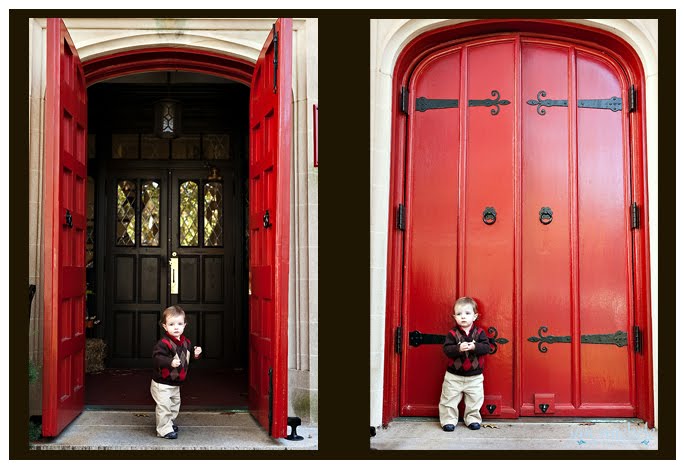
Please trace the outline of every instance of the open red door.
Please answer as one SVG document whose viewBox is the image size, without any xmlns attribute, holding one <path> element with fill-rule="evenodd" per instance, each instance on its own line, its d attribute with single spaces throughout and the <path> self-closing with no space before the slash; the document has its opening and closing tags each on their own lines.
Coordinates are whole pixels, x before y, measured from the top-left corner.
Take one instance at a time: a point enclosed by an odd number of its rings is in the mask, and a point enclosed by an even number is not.
<svg viewBox="0 0 684 468">
<path fill-rule="evenodd" d="M 256 64 L 252 81 L 250 102 L 249 209 L 250 304 L 249 347 L 249 408 L 256 419 L 275 438 L 287 436 L 287 324 L 289 248 L 289 182 L 291 139 L 291 121 L 292 19 L 280 18 L 275 24 L 264 45 Z"/>
<path fill-rule="evenodd" d="M 58 18 L 50 18 L 47 22 L 47 59 L 45 117 L 44 230 L 44 323 L 42 436 L 57 436 L 82 410 L 84 405 L 85 319 L 85 244 L 86 228 L 85 205 L 86 198 L 87 96 L 83 70 L 74 45 L 62 20 Z"/>
</svg>

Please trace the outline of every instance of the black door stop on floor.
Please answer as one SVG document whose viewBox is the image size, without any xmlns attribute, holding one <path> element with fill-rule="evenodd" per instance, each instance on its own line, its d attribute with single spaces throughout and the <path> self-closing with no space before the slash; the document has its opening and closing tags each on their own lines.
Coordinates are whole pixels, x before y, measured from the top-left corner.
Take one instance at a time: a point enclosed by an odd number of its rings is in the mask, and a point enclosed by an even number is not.
<svg viewBox="0 0 684 468">
<path fill-rule="evenodd" d="M 287 417 L 287 425 L 292 428 L 290 434 L 285 438 L 288 440 L 300 441 L 304 439 L 304 436 L 297 435 L 296 428 L 301 425 L 301 418 L 297 417 Z"/>
</svg>

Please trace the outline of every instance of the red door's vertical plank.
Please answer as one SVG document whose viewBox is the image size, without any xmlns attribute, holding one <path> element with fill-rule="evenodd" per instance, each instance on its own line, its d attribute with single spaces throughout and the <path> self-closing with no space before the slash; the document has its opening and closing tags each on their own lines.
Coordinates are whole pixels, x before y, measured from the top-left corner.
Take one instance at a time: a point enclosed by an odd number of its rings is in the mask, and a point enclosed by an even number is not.
<svg viewBox="0 0 684 468">
<path fill-rule="evenodd" d="M 572 308 L 570 238 L 569 162 L 570 158 L 569 113 L 567 106 L 547 107 L 529 104 L 529 100 L 567 100 L 569 68 L 567 47 L 558 47 L 525 40 L 522 46 L 522 95 L 525 103 L 522 108 L 522 230 L 522 357 L 522 410 L 524 415 L 532 415 L 540 411 L 534 407 L 534 393 L 554 394 L 556 414 L 563 406 L 572 407 L 571 346 L 567 344 L 547 345 L 528 341 L 528 338 L 541 335 L 570 336 L 572 328 L 571 312 Z M 540 220 L 540 211 L 544 206 L 552 210 L 552 221 L 545 225 Z"/>
<path fill-rule="evenodd" d="M 622 111 L 614 112 L 607 109 L 578 108 L 577 112 L 579 245 L 580 325 L 582 335 L 610 334 L 620 331 L 631 335 L 631 276 L 628 259 L 631 254 L 629 215 L 629 157 L 627 136 L 623 133 L 626 110 L 626 101 Z M 581 391 L 583 407 L 602 406 L 606 415 L 627 415 L 633 406 L 630 388 L 633 384 L 633 355 L 631 346 L 581 344 L 581 368 L 582 378 Z M 624 98 L 622 89 L 626 89 L 626 84 L 620 81 L 618 71 L 605 60 L 593 54 L 577 52 L 577 99 L 607 99 L 613 97 Z"/>
<path fill-rule="evenodd" d="M 515 412 L 513 397 L 513 348 L 510 344 L 514 331 L 515 224 L 516 207 L 514 202 L 516 143 L 516 106 L 513 102 L 517 92 L 515 87 L 516 61 L 516 37 L 472 45 L 467 48 L 467 62 L 466 93 L 462 101 L 467 105 L 464 138 L 463 170 L 464 175 L 460 189 L 461 203 L 460 222 L 463 229 L 460 256 L 463 286 L 458 295 L 472 296 L 478 303 L 480 315 L 478 322 L 486 330 L 490 327 L 496 328 L 499 336 L 509 339 L 509 344 L 499 345 L 496 353 L 487 357 L 485 365 L 485 396 L 501 397 L 501 415 L 514 416 Z M 491 207 L 496 211 L 496 222 L 488 225 L 483 220 L 484 209 Z M 498 102 L 489 106 L 481 104 L 488 99 Z"/>
<path fill-rule="evenodd" d="M 43 383 L 43 436 L 56 436 L 82 411 L 84 403 L 85 321 L 85 207 L 87 115 L 87 97 L 83 70 L 74 45 L 62 20 L 58 18 L 49 18 L 47 22 L 47 50 L 45 122 L 44 284 Z"/>
<path fill-rule="evenodd" d="M 444 334 L 453 326 L 452 309 L 457 294 L 456 285 L 458 211 L 458 157 L 460 130 L 459 109 L 453 101 L 448 108 L 416 109 L 416 100 L 429 99 L 457 100 L 460 96 L 460 49 L 452 49 L 439 54 L 420 65 L 414 74 L 409 90 L 410 108 L 407 171 L 407 226 L 405 247 L 406 269 L 406 291 L 404 305 L 404 342 L 402 368 L 402 381 L 411 383 L 402 387 L 400 405 L 401 415 L 428 416 L 436 414 L 442 379 L 448 363 L 440 345 L 409 346 L 408 334 L 413 331 L 432 334 Z"/>
<path fill-rule="evenodd" d="M 250 105 L 249 210 L 250 264 L 249 408 L 256 419 L 274 437 L 285 437 L 287 432 L 287 325 L 289 246 L 289 181 L 292 122 L 292 20 L 287 17 L 278 20 L 263 47 L 256 65 L 252 81 Z"/>
</svg>

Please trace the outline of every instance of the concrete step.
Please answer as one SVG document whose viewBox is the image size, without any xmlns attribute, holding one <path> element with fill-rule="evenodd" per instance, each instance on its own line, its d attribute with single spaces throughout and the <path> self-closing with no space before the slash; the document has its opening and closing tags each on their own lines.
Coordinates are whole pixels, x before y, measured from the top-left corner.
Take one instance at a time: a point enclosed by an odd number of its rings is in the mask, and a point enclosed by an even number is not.
<svg viewBox="0 0 684 468">
<path fill-rule="evenodd" d="M 181 411 L 176 421 L 179 427 L 178 438 L 174 440 L 164 439 L 156 436 L 154 411 L 102 411 L 86 410 L 78 417 L 58 436 L 52 439 L 45 439 L 31 444 L 31 450 L 318 450 L 318 432 L 316 427 L 298 426 L 297 433 L 305 438 L 301 441 L 293 441 L 271 438 L 265 430 L 259 426 L 252 416 L 247 412 L 221 411 Z"/>
<path fill-rule="evenodd" d="M 454 432 L 444 432 L 436 418 L 401 418 L 393 421 L 385 428 L 377 429 L 375 437 L 371 437 L 371 449 L 380 450 L 573 450 L 658 450 L 658 435 L 655 429 L 649 430 L 643 421 L 636 419 L 620 419 L 572 420 L 561 418 L 545 419 L 541 422 L 539 418 L 522 418 L 515 420 L 485 420 L 480 430 L 470 430 L 460 421 Z"/>
</svg>

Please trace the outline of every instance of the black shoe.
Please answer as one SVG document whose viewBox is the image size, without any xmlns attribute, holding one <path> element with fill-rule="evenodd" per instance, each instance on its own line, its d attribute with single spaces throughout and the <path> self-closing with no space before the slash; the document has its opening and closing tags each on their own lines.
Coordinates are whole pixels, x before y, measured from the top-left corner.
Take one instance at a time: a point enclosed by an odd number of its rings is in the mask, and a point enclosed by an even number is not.
<svg viewBox="0 0 684 468">
<path fill-rule="evenodd" d="M 468 426 L 469 429 L 474 430 L 479 430 L 481 426 L 480 425 L 479 423 L 475 422 L 474 422 L 469 425 Z"/>
<path fill-rule="evenodd" d="M 455 425 L 451 424 L 447 424 L 443 426 L 443 431 L 448 432 L 453 432 L 455 429 Z"/>
<path fill-rule="evenodd" d="M 174 432 L 179 432 L 179 428 L 178 426 L 174 424 L 173 426 L 172 424 L 172 428 Z"/>
<path fill-rule="evenodd" d="M 163 438 L 168 439 L 177 439 L 177 433 L 175 432 L 171 432 L 163 436 Z"/>
</svg>

